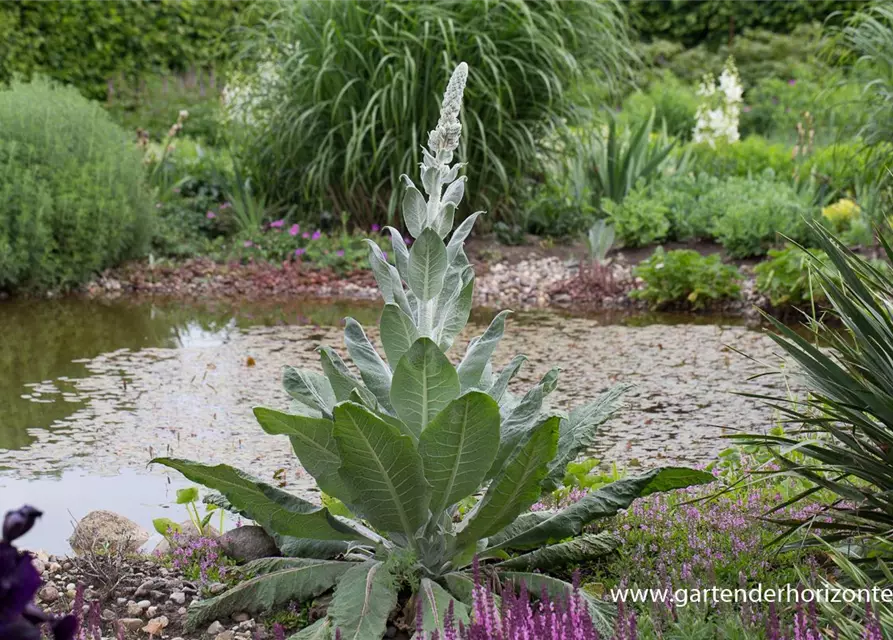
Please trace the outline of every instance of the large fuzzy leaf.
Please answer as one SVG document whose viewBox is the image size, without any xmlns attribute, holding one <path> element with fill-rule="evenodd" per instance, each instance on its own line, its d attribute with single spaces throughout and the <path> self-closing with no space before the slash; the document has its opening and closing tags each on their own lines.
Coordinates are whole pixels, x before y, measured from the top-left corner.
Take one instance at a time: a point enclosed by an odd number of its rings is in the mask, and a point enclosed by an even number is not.
<svg viewBox="0 0 893 640">
<path fill-rule="evenodd" d="M 383 406 L 389 410 L 391 409 L 389 397 L 391 382 L 391 370 L 379 355 L 367 337 L 361 326 L 352 318 L 346 318 L 345 323 L 345 344 L 349 354 L 356 365 L 365 384 Z"/>
<path fill-rule="evenodd" d="M 501 578 L 518 590 L 523 582 L 529 593 L 539 594 L 545 591 L 552 601 L 567 601 L 572 597 L 573 586 L 565 582 L 540 573 L 532 573 L 507 571 L 498 573 Z M 582 600 L 586 605 L 590 616 L 597 631 L 604 637 L 611 637 L 613 632 L 613 618 L 616 611 L 613 605 L 601 601 L 581 589 L 578 592 Z"/>
<path fill-rule="evenodd" d="M 715 480 L 710 473 L 682 467 L 667 467 L 652 470 L 644 474 L 628 477 L 612 483 L 590 493 L 579 501 L 555 513 L 548 519 L 518 535 L 499 544 L 497 548 L 510 549 L 528 549 L 560 541 L 568 537 L 580 534 L 584 526 L 597 519 L 609 517 L 626 508 L 636 499 L 656 492 L 672 490 L 698 484 L 705 484 Z"/>
<path fill-rule="evenodd" d="M 397 602 L 397 595 L 393 578 L 381 562 L 368 562 L 352 568 L 339 579 L 333 600 L 327 612 L 334 628 L 340 629 L 342 640 L 369 640 L 383 637 L 386 630 L 388 617 Z"/>
<path fill-rule="evenodd" d="M 392 244 L 392 249 L 394 254 L 394 258 L 399 275 L 405 280 L 408 278 L 408 274 L 409 252 L 407 248 L 403 237 L 399 231 L 393 227 L 388 226 L 384 229 L 390 233 Z"/>
<path fill-rule="evenodd" d="M 272 435 L 288 435 L 293 448 L 303 467 L 317 482 L 321 490 L 347 503 L 352 501 L 350 494 L 338 474 L 341 462 L 337 446 L 333 436 L 334 422 L 329 419 L 319 419 L 293 415 L 257 406 L 254 410 L 254 415 L 265 432 Z"/>
<path fill-rule="evenodd" d="M 380 323 L 381 339 L 388 362 L 393 370 L 406 352 L 408 352 L 413 344 L 419 337 L 417 329 L 412 319 L 396 305 L 386 304 L 383 310 Z"/>
<path fill-rule="evenodd" d="M 331 621 L 327 618 L 322 618 L 311 625 L 288 637 L 288 640 L 332 640 L 333 637 Z"/>
<path fill-rule="evenodd" d="M 568 541 L 544 547 L 522 555 L 505 560 L 497 565 L 500 569 L 519 570 L 523 571 L 546 570 L 586 562 L 609 554 L 620 546 L 621 541 L 609 531 L 595 534 L 584 534 Z"/>
<path fill-rule="evenodd" d="M 343 359 L 331 347 L 325 346 L 319 346 L 320 360 L 323 371 L 331 386 L 337 402 L 345 401 L 349 398 L 351 393 L 355 388 L 362 387 L 362 383 L 351 373 Z"/>
<path fill-rule="evenodd" d="M 417 596 L 417 606 L 422 607 L 422 629 L 416 629 L 413 638 L 429 638 L 434 631 L 438 632 L 440 638 L 444 638 L 444 623 L 451 603 L 453 608 L 452 626 L 457 629 L 460 622 L 467 627 L 469 622 L 469 615 L 468 608 L 442 587 L 429 579 L 422 578 Z"/>
<path fill-rule="evenodd" d="M 443 575 L 443 580 L 447 588 L 452 595 L 461 602 L 469 607 L 473 606 L 473 596 L 474 582 L 471 576 L 465 573 L 459 572 L 451 572 Z"/>
<path fill-rule="evenodd" d="M 428 338 L 419 338 L 401 358 L 396 368 L 391 389 L 391 403 L 399 417 L 417 437 L 429 422 L 453 400 L 459 395 L 459 384 L 456 370 L 434 342 Z"/>
<path fill-rule="evenodd" d="M 425 303 L 437 296 L 442 290 L 447 267 L 447 257 L 445 245 L 436 231 L 430 228 L 426 228 L 412 245 L 410 252 L 408 282 L 411 291 L 421 303 Z"/>
<path fill-rule="evenodd" d="M 409 178 L 404 175 L 403 177 L 407 184 L 407 188 L 402 203 L 402 208 L 404 221 L 409 232 L 414 238 L 418 238 L 421 234 L 427 219 L 427 205 L 425 199 L 419 190 L 414 186 Z"/>
<path fill-rule="evenodd" d="M 594 401 L 583 405 L 573 410 L 568 419 L 563 421 L 560 428 L 557 455 L 550 465 L 549 473 L 544 484 L 544 490 L 551 491 L 558 487 L 563 479 L 567 465 L 596 444 L 597 431 L 618 409 L 621 403 L 621 396 L 629 389 L 631 385 L 620 384 L 613 387 Z"/>
<path fill-rule="evenodd" d="M 489 396 L 481 392 L 470 392 L 449 403 L 422 431 L 418 447 L 422 460 L 425 477 L 432 488 L 430 508 L 435 516 L 460 500 L 477 491 L 492 463 L 499 446 L 499 429 L 500 421 L 498 404 Z"/>
<path fill-rule="evenodd" d="M 427 483 L 424 478 L 421 459 L 410 436 L 402 435 L 396 427 L 383 421 L 363 407 L 352 403 L 342 403 L 335 407 L 335 435 L 342 461 L 341 476 L 372 526 L 384 531 L 397 531 L 411 537 L 425 521 L 429 499 Z"/>
<path fill-rule="evenodd" d="M 545 476 L 548 462 L 554 457 L 557 444 L 558 418 L 553 417 L 546 420 L 531 432 L 524 442 L 520 443 L 500 474 L 493 480 L 484 496 L 467 517 L 465 526 L 458 535 L 457 544 L 459 548 L 497 532 L 513 522 L 517 516 L 537 500 L 541 494 L 540 483 Z"/>
<path fill-rule="evenodd" d="M 472 270 L 471 277 L 461 287 L 456 295 L 446 300 L 438 320 L 438 344 L 444 352 L 452 347 L 455 338 L 468 322 L 473 302 L 474 279 Z"/>
<path fill-rule="evenodd" d="M 270 532 L 282 555 L 289 558 L 300 559 L 331 559 L 345 553 L 349 548 L 351 543 L 345 541 L 331 540 L 317 540 L 287 536 L 282 536 L 274 532 Z M 374 541 L 370 539 L 369 545 L 372 545 Z"/>
<path fill-rule="evenodd" d="M 494 548 L 499 546 L 503 542 L 517 536 L 526 531 L 551 518 L 554 512 L 550 511 L 530 511 L 523 513 L 510 524 L 498 532 L 488 537 L 486 541 L 487 548 Z"/>
<path fill-rule="evenodd" d="M 335 520 L 325 508 L 314 505 L 291 494 L 262 482 L 227 465 L 210 466 L 185 460 L 168 458 L 156 458 L 151 462 L 162 464 L 178 471 L 190 480 L 220 492 L 232 506 L 265 528 L 283 535 L 323 540 L 356 540 L 361 538 Z"/>
<path fill-rule="evenodd" d="M 206 600 L 196 601 L 188 608 L 187 629 L 193 630 L 214 620 L 224 619 L 236 612 L 258 613 L 265 612 L 294 600 L 305 601 L 320 595 L 334 586 L 338 578 L 357 565 L 355 563 L 334 561 L 307 561 L 275 572 L 264 574 L 243 582 L 221 595 Z"/>
<path fill-rule="evenodd" d="M 485 212 L 479 211 L 468 216 L 454 231 L 447 246 L 447 252 L 448 260 L 452 263 L 455 257 L 462 249 L 464 242 L 470 233 L 477 218 Z"/>
<path fill-rule="evenodd" d="M 331 417 L 331 410 L 335 403 L 335 395 L 331 385 L 325 377 L 317 373 L 305 370 L 300 370 L 286 365 L 283 372 L 283 385 L 287 393 L 296 400 L 314 409 L 320 411 L 322 415 Z"/>
<path fill-rule="evenodd" d="M 504 333 L 505 320 L 510 311 L 502 311 L 493 319 L 484 334 L 471 342 L 467 351 L 457 369 L 459 376 L 461 388 L 463 391 L 477 387 L 480 383 L 483 372 Z"/>
<path fill-rule="evenodd" d="M 502 370 L 493 382 L 488 390 L 488 394 L 498 402 L 502 399 L 504 393 L 506 392 L 508 385 L 518 372 L 525 361 L 527 361 L 527 357 L 523 355 L 516 355 Z"/>
</svg>

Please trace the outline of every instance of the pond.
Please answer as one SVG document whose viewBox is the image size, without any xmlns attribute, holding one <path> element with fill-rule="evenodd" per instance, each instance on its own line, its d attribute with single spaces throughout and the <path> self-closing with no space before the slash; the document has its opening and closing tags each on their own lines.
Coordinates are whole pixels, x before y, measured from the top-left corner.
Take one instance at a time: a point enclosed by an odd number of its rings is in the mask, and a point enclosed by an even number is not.
<svg viewBox="0 0 893 640">
<path fill-rule="evenodd" d="M 0 423 L 0 511 L 27 501 L 47 511 L 43 524 L 30 535 L 31 546 L 64 553 L 72 521 L 97 508 L 116 511 L 151 529 L 151 519 L 162 516 L 182 520 L 186 513 L 172 505 L 174 490 L 187 484 L 176 474 L 146 463 L 155 455 L 170 455 L 215 463 L 226 462 L 312 498 L 313 488 L 284 439 L 265 435 L 255 422 L 250 409 L 258 404 L 285 409 L 288 400 L 278 381 L 283 364 L 317 368 L 316 347 L 324 342 L 341 349 L 341 319 L 350 314 L 368 328 L 377 322 L 379 305 L 331 301 L 294 301 L 189 303 L 162 300 L 102 302 L 66 299 L 0 302 L 0 400 L 5 408 Z M 606 463 L 616 462 L 625 467 L 707 463 L 726 445 L 720 436 L 733 430 L 763 430 L 773 422 L 772 412 L 757 401 L 735 394 L 783 390 L 783 380 L 767 377 L 748 379 L 762 368 L 735 352 L 739 350 L 759 361 L 774 362 L 771 339 L 730 319 L 698 319 L 658 315 L 577 317 L 541 311 L 513 315 L 495 360 L 500 366 L 520 351 L 531 358 L 514 384 L 519 390 L 534 384 L 552 365 L 563 368 L 558 390 L 552 396 L 552 405 L 568 409 L 620 382 L 634 383 L 624 410 L 607 424 L 593 455 Z M 480 332 L 494 312 L 478 310 L 464 340 Z"/>
</svg>

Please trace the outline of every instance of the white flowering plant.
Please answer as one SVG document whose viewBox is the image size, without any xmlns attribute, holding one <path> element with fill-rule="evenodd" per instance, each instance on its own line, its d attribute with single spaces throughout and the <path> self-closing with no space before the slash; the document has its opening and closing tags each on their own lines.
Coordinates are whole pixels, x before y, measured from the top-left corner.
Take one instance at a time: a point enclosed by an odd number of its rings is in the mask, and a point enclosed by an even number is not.
<svg viewBox="0 0 893 640">
<path fill-rule="evenodd" d="M 733 144 L 741 138 L 738 129 L 743 98 L 743 86 L 732 56 L 727 59 L 717 84 L 712 74 L 705 75 L 697 93 L 703 98 L 696 112 L 696 122 L 693 132 L 693 141 L 697 143 L 705 142 L 713 148 L 718 140 L 723 139 Z"/>
</svg>

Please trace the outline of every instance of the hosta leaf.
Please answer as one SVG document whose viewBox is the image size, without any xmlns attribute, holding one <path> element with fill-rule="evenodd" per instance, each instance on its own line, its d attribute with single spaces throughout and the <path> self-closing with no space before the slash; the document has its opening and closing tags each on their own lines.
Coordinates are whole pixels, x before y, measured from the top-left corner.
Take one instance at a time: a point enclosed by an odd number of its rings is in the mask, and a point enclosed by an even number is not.
<svg viewBox="0 0 893 640">
<path fill-rule="evenodd" d="M 393 227 L 389 226 L 384 228 L 390 233 L 392 244 L 392 249 L 394 253 L 396 266 L 399 274 L 405 281 L 408 277 L 409 250 L 407 248 L 403 237 L 399 231 Z"/>
<path fill-rule="evenodd" d="M 288 637 L 288 640 L 332 640 L 333 636 L 331 621 L 327 618 L 322 618 L 311 625 Z"/>
<path fill-rule="evenodd" d="M 655 469 L 643 474 L 622 479 L 591 492 L 579 501 L 553 514 L 550 518 L 520 534 L 501 543 L 497 547 L 505 549 L 528 549 L 560 541 L 568 537 L 580 534 L 584 526 L 597 519 L 609 517 L 626 508 L 636 499 L 656 492 L 665 491 L 712 482 L 714 478 L 710 473 L 682 467 L 668 467 Z"/>
<path fill-rule="evenodd" d="M 287 393 L 296 400 L 319 411 L 324 415 L 331 416 L 331 410 L 336 401 L 334 392 L 330 383 L 324 376 L 311 371 L 295 369 L 294 367 L 286 366 L 283 371 L 283 385 Z"/>
<path fill-rule="evenodd" d="M 352 318 L 347 318 L 345 322 L 345 344 L 352 359 L 357 367 L 366 386 L 386 409 L 391 410 L 389 396 L 391 381 L 391 372 L 389 367 L 381 358 L 367 337 L 361 326 Z"/>
<path fill-rule="evenodd" d="M 341 525 L 324 509 L 256 479 L 227 465 L 210 466 L 185 460 L 168 458 L 156 458 L 151 462 L 162 464 L 178 471 L 190 480 L 220 492 L 233 507 L 265 528 L 283 535 L 324 540 L 348 540 L 360 538 Z"/>
<path fill-rule="evenodd" d="M 423 475 L 421 459 L 410 437 L 400 433 L 397 428 L 383 421 L 363 407 L 352 403 L 343 403 L 336 406 L 334 434 L 342 460 L 341 476 L 370 523 L 379 530 L 403 532 L 410 537 L 425 522 L 428 504 L 428 488 Z"/>
<path fill-rule="evenodd" d="M 453 607 L 452 627 L 457 628 L 460 622 L 467 627 L 469 622 L 469 613 L 467 607 L 438 584 L 426 578 L 422 578 L 417 596 L 417 606 L 422 607 L 422 629 L 417 629 L 414 638 L 427 638 L 436 630 L 440 638 L 444 638 L 444 621 L 451 603 Z"/>
<path fill-rule="evenodd" d="M 188 610 L 187 623 L 188 630 L 193 630 L 214 620 L 224 619 L 237 612 L 258 613 L 270 610 L 294 600 L 302 602 L 318 596 L 332 588 L 338 578 L 357 565 L 349 562 L 325 561 L 312 562 L 304 561 L 308 563 L 272 573 L 268 573 L 243 582 L 223 594 L 206 600 L 194 601 Z"/>
<path fill-rule="evenodd" d="M 552 601 L 567 601 L 572 597 L 573 586 L 565 582 L 540 573 L 532 573 L 508 571 L 499 573 L 501 578 L 511 583 L 517 591 L 523 581 L 529 593 L 539 594 L 545 591 Z M 614 606 L 599 600 L 581 588 L 578 593 L 587 606 L 588 613 L 597 631 L 604 637 L 611 637 L 613 633 L 613 618 L 616 612 Z"/>
<path fill-rule="evenodd" d="M 541 495 L 539 484 L 546 474 L 548 462 L 554 457 L 557 444 L 558 418 L 553 417 L 546 420 L 531 432 L 525 440 L 520 443 L 499 475 L 493 480 L 484 496 L 467 517 L 464 526 L 457 538 L 458 548 L 496 533 L 513 522 L 520 513 L 530 507 Z"/>
<path fill-rule="evenodd" d="M 405 175 L 404 177 L 408 183 L 406 192 L 402 202 L 403 205 L 402 210 L 406 227 L 410 234 L 415 238 L 419 238 L 426 222 L 427 210 L 427 204 L 424 197 Z"/>
<path fill-rule="evenodd" d="M 408 283 L 412 292 L 421 303 L 425 303 L 438 295 L 442 290 L 447 267 L 446 249 L 443 242 L 437 233 L 432 229 L 426 228 L 412 245 L 410 251 Z"/>
<path fill-rule="evenodd" d="M 422 432 L 419 441 L 418 449 L 421 456 L 426 479 L 431 487 L 431 511 L 435 515 L 477 491 L 492 463 L 499 446 L 499 409 L 495 401 L 483 392 L 470 392 L 453 401 L 437 414 Z"/>
<path fill-rule="evenodd" d="M 265 432 L 272 435 L 288 435 L 293 448 L 303 467 L 316 481 L 321 490 L 345 502 L 351 502 L 351 496 L 338 473 L 341 463 L 336 442 L 333 435 L 334 423 L 331 419 L 313 418 L 292 415 L 257 406 L 254 410 L 254 415 Z"/>
<path fill-rule="evenodd" d="M 447 246 L 447 251 L 448 261 L 452 263 L 457 254 L 461 251 L 464 243 L 470 233 L 477 218 L 485 212 L 479 211 L 467 217 L 456 229 L 453 233 Z"/>
<path fill-rule="evenodd" d="M 417 437 L 431 420 L 453 400 L 459 395 L 459 385 L 457 373 L 453 366 L 435 343 L 427 338 L 419 338 L 403 356 L 396 366 L 391 387 L 391 404 L 399 417 Z"/>
<path fill-rule="evenodd" d="M 505 319 L 511 311 L 502 311 L 494 318 L 485 332 L 470 344 L 467 352 L 457 368 L 462 391 L 474 388 L 478 386 L 485 368 L 504 333 Z"/>
<path fill-rule="evenodd" d="M 368 562 L 353 567 L 339 579 L 334 597 L 328 611 L 328 616 L 334 628 L 340 629 L 342 640 L 369 640 L 383 637 L 387 627 L 387 619 L 397 602 L 397 592 L 394 585 L 394 579 L 381 562 Z"/>
<path fill-rule="evenodd" d="M 596 534 L 583 534 L 568 541 L 544 547 L 522 555 L 508 559 L 498 564 L 497 568 L 526 571 L 545 570 L 564 567 L 569 565 L 583 563 L 610 554 L 620 546 L 621 540 L 609 532 L 601 532 Z"/>
<path fill-rule="evenodd" d="M 496 378 L 488 390 L 488 394 L 498 402 L 501 400 L 510 382 L 515 376 L 523 364 L 528 358 L 523 355 L 516 355 L 504 368 Z"/>
<path fill-rule="evenodd" d="M 397 363 L 419 337 L 417 329 L 412 319 L 396 305 L 388 304 L 383 308 L 380 324 L 381 339 L 388 362 L 392 369 L 396 369 Z"/>
<path fill-rule="evenodd" d="M 549 473 L 544 484 L 544 490 L 551 491 L 558 487 L 563 480 L 567 465 L 596 444 L 596 437 L 599 428 L 619 409 L 622 394 L 629 389 L 630 385 L 619 384 L 613 387 L 594 401 L 581 406 L 572 411 L 568 419 L 562 421 L 560 429 L 557 455 L 550 465 Z"/>
<path fill-rule="evenodd" d="M 351 373 L 346 364 L 337 352 L 330 347 L 326 346 L 320 346 L 319 350 L 322 369 L 332 388 L 337 402 L 340 402 L 348 399 L 353 389 L 362 386 L 362 383 Z"/>
</svg>

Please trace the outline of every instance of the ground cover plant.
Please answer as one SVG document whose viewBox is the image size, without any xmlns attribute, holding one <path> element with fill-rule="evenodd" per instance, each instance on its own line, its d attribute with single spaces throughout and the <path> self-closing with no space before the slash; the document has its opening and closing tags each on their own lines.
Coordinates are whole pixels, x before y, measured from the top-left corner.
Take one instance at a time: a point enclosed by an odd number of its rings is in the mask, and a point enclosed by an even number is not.
<svg viewBox="0 0 893 640">
<path fill-rule="evenodd" d="M 630 297 L 648 302 L 651 307 L 657 309 L 676 304 L 700 310 L 715 302 L 736 298 L 740 290 L 740 274 L 734 266 L 723 264 L 719 254 L 704 256 L 693 250 L 675 250 L 666 252 L 659 246 L 651 256 L 634 268 L 634 275 L 642 279 L 644 286 L 630 292 Z"/>
<path fill-rule="evenodd" d="M 544 399 L 557 387 L 558 369 L 554 369 L 520 398 L 506 389 L 526 358 L 517 356 L 497 374 L 490 359 L 504 331 L 507 312 L 498 314 L 483 334 L 471 341 L 457 366 L 446 355 L 469 318 L 475 276 L 462 247 L 479 213 L 472 215 L 453 230 L 454 213 L 466 189 L 461 163 L 452 163 L 462 133 L 459 117 L 468 70 L 464 62 L 455 69 L 445 93 L 437 126 L 430 132 L 421 167 L 421 191 L 406 177 L 402 211 L 405 225 L 415 239 L 409 251 L 401 235 L 391 228 L 393 264 L 370 242 L 372 266 L 385 303 L 380 326 L 386 360 L 381 357 L 356 320 L 346 319 L 345 345 L 360 377 L 329 347 L 319 348 L 324 375 L 286 367 L 283 384 L 294 400 L 288 413 L 259 407 L 254 412 L 265 432 L 288 436 L 301 462 L 327 496 L 326 507 L 316 506 L 225 465 L 212 466 L 167 457 L 155 460 L 220 493 L 219 504 L 257 522 L 272 534 L 287 557 L 258 560 L 244 567 L 250 578 L 225 593 L 190 607 L 192 627 L 237 611 L 258 612 L 291 600 L 306 600 L 336 587 L 328 614 L 295 637 L 380 637 L 392 615 L 419 633 L 444 632 L 445 613 L 451 608 L 456 620 L 467 622 L 474 586 L 472 567 L 475 556 L 502 580 L 554 598 L 571 597 L 572 586 L 548 574 L 551 568 L 609 553 L 615 546 L 612 534 L 584 535 L 585 525 L 612 515 L 640 496 L 713 480 L 709 473 L 678 467 L 658 468 L 608 484 L 567 508 L 526 513 L 542 494 L 560 485 L 567 466 L 592 443 L 600 425 L 613 413 L 624 387 L 617 387 L 566 414 L 545 408 Z M 588 614 L 600 629 L 608 629 L 610 614 L 598 599 L 582 593 Z"/>
</svg>

